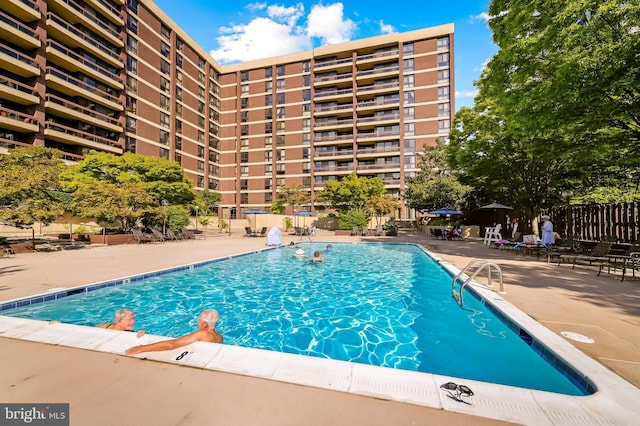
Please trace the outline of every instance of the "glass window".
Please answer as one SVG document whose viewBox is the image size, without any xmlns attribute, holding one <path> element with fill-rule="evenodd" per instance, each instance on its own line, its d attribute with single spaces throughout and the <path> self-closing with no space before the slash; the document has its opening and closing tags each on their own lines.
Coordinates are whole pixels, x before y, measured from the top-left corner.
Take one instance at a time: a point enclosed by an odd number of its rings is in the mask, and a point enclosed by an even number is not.
<svg viewBox="0 0 640 426">
<path fill-rule="evenodd" d="M 403 44 L 403 52 L 405 55 L 409 55 L 414 53 L 414 44 L 412 43 L 407 43 Z"/>
<path fill-rule="evenodd" d="M 449 37 L 441 37 L 443 38 L 438 38 L 437 43 L 437 49 L 448 49 L 449 47 Z"/>
<path fill-rule="evenodd" d="M 137 93 L 137 89 L 138 85 L 137 86 L 137 81 L 134 77 L 128 76 L 127 77 L 127 87 L 129 91 L 133 93 Z"/>
<path fill-rule="evenodd" d="M 414 87 L 414 83 L 415 79 L 414 75 L 410 74 L 412 75 L 406 75 L 403 77 L 404 87 L 406 88 L 410 88 Z"/>
<path fill-rule="evenodd" d="M 444 86 L 442 87 L 438 87 L 438 99 L 448 99 L 450 95 L 449 90 L 450 92 L 450 90 L 449 86 Z"/>
<path fill-rule="evenodd" d="M 443 70 L 438 70 L 438 83 L 449 82 L 450 78 L 450 73 L 449 69 L 445 69 Z"/>
<path fill-rule="evenodd" d="M 127 51 L 133 54 L 137 54 L 137 51 L 138 43 L 137 39 L 129 34 L 127 36 Z"/>
<path fill-rule="evenodd" d="M 138 13 L 138 0 L 127 0 L 127 6 L 129 10 L 136 14 Z"/>
<path fill-rule="evenodd" d="M 160 52 L 162 56 L 168 58 L 170 54 L 170 45 L 164 41 L 161 41 L 161 48 Z"/>
<path fill-rule="evenodd" d="M 404 71 L 410 71 L 414 70 L 414 59 L 404 59 L 403 63 L 403 67 Z"/>
<path fill-rule="evenodd" d="M 437 66 L 445 66 L 449 65 L 449 53 L 441 53 L 437 55 Z"/>
<path fill-rule="evenodd" d="M 448 119 L 444 119 L 446 120 L 439 120 L 438 123 L 438 128 L 440 132 L 448 132 L 450 129 L 450 120 Z"/>
<path fill-rule="evenodd" d="M 286 88 L 285 87 L 285 79 L 277 79 L 277 88 L 278 90 Z"/>
<path fill-rule="evenodd" d="M 163 38 L 168 39 L 170 38 L 170 28 L 163 24 L 161 24 L 161 34 Z"/>
<path fill-rule="evenodd" d="M 265 78 L 271 78 L 272 76 L 272 68 L 270 67 L 266 68 L 265 69 Z"/>
<path fill-rule="evenodd" d="M 170 122 L 169 115 L 165 113 L 161 113 L 160 116 L 160 122 L 161 126 L 168 128 L 170 126 Z"/>
<path fill-rule="evenodd" d="M 450 112 L 450 104 L 448 103 L 440 103 L 442 104 L 438 104 L 438 115 L 441 116 L 448 116 Z"/>
<path fill-rule="evenodd" d="M 176 53 L 176 65 L 178 68 L 182 68 L 183 64 L 183 59 L 181 54 Z"/>
<path fill-rule="evenodd" d="M 127 56 L 127 71 L 132 74 L 137 74 L 137 60 L 133 57 L 131 56 Z"/>
<path fill-rule="evenodd" d="M 137 34 L 138 22 L 136 18 L 131 15 L 127 15 L 127 27 L 132 33 Z"/>
<path fill-rule="evenodd" d="M 272 95 L 270 94 L 266 95 L 265 96 L 265 106 L 269 106 L 273 104 L 272 97 Z"/>
<path fill-rule="evenodd" d="M 284 76 L 285 74 L 285 66 L 283 65 L 277 67 L 277 76 Z"/>
<path fill-rule="evenodd" d="M 272 82 L 273 81 L 269 80 L 265 82 L 265 92 L 269 92 L 272 91 Z"/>
<path fill-rule="evenodd" d="M 159 157 L 164 159 L 168 159 L 169 157 L 169 150 L 165 148 L 159 148 Z"/>
<path fill-rule="evenodd" d="M 164 130 L 160 130 L 160 135 L 159 142 L 164 145 L 168 145 L 169 141 L 169 132 Z"/>
<path fill-rule="evenodd" d="M 161 73 L 166 74 L 164 75 L 169 75 L 170 71 L 170 66 L 169 62 L 164 59 L 161 59 L 160 69 Z"/>
<path fill-rule="evenodd" d="M 277 96 L 277 104 L 284 104 L 285 102 L 285 93 L 278 93 Z"/>
<path fill-rule="evenodd" d="M 170 92 L 170 89 L 169 80 L 163 77 L 161 77 L 160 80 L 160 89 L 164 92 Z"/>
<path fill-rule="evenodd" d="M 404 102 L 410 104 L 415 103 L 415 96 L 414 91 L 405 91 L 404 94 Z"/>
</svg>

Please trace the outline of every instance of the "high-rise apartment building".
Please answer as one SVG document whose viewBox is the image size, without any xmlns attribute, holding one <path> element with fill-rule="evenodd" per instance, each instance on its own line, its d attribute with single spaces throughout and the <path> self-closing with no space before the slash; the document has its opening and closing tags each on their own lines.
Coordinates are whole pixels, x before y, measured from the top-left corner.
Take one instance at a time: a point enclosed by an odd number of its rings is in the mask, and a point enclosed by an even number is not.
<svg viewBox="0 0 640 426">
<path fill-rule="evenodd" d="M 297 184 L 309 190 L 313 206 L 316 194 L 327 180 L 337 180 L 355 171 L 360 176 L 381 178 L 388 190 L 401 198 L 406 180 L 417 172 L 416 153 L 447 135 L 453 118 L 453 24 L 343 43 L 296 54 L 231 65 L 221 66 L 150 0 L 3 0 L 0 10 L 0 150 L 29 145 L 54 147 L 64 152 L 66 161 L 76 162 L 93 149 L 115 153 L 133 152 L 178 161 L 198 190 L 211 189 L 223 194 L 219 215 L 234 218 L 247 208 L 267 208 L 276 197 L 279 186 Z M 403 209 L 402 216 L 412 214 Z"/>
</svg>

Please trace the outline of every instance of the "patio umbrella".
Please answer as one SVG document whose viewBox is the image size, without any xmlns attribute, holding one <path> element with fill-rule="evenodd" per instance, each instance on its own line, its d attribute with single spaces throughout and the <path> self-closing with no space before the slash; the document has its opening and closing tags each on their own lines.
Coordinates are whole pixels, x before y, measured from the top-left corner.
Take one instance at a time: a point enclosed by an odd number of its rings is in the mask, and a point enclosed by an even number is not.
<svg viewBox="0 0 640 426">
<path fill-rule="evenodd" d="M 446 208 L 441 208 L 430 212 L 428 212 L 428 214 L 435 215 L 455 215 L 463 213 L 459 211 Z"/>
<path fill-rule="evenodd" d="M 313 213 L 309 211 L 304 210 L 300 211 L 294 212 L 294 216 L 299 216 L 303 217 L 303 229 L 306 225 L 306 217 L 314 216 L 313 215 Z"/>
<path fill-rule="evenodd" d="M 505 205 L 494 202 L 494 203 L 489 204 L 484 206 L 481 206 L 480 209 L 483 209 L 488 210 L 493 209 L 494 213 L 494 224 L 496 223 L 497 211 L 498 210 L 511 210 L 514 208 Z"/>
<path fill-rule="evenodd" d="M 249 209 L 244 211 L 244 214 L 253 214 L 254 216 L 254 226 L 257 232 L 257 228 L 256 215 L 261 214 L 266 214 L 267 212 L 263 210 L 255 208 L 251 209 Z"/>
</svg>

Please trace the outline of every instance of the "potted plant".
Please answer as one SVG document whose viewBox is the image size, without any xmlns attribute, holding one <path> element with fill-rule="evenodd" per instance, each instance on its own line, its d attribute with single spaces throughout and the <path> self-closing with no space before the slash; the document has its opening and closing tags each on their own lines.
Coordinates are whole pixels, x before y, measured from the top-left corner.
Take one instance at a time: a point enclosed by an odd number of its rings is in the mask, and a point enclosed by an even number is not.
<svg viewBox="0 0 640 426">
<path fill-rule="evenodd" d="M 383 225 L 383 230 L 385 231 L 385 235 L 388 236 L 397 236 L 398 234 L 398 226 L 394 223 L 396 222 L 388 222 L 387 224 Z"/>
</svg>

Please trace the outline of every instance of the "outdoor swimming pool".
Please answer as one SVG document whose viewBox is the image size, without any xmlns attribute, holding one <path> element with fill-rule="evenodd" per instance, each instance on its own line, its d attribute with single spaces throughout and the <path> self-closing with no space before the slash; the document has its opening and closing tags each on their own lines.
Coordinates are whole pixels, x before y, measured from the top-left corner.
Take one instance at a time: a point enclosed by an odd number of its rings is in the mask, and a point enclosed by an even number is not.
<svg viewBox="0 0 640 426">
<path fill-rule="evenodd" d="M 579 374 L 538 343 L 534 338 L 477 297 L 465 297 L 465 309 L 461 309 L 451 297 L 451 275 L 418 246 L 398 244 L 334 244 L 334 253 L 322 254 L 326 261 L 320 265 L 295 258 L 291 248 L 279 248 L 183 268 L 177 272 L 152 274 L 143 280 L 133 279 L 125 285 L 105 285 L 97 291 L 72 290 L 55 300 L 16 307 L 2 304 L 2 315 L 88 325 L 110 321 L 115 310 L 126 306 L 137 313 L 136 327 L 158 335 L 177 336 L 194 330 L 196 316 L 202 308 L 217 308 L 222 314 L 218 329 L 224 335 L 226 344 L 259 348 L 437 374 L 573 395 L 584 395 L 594 391 Z M 302 244 L 307 254 L 325 247 L 317 244 Z"/>
</svg>

